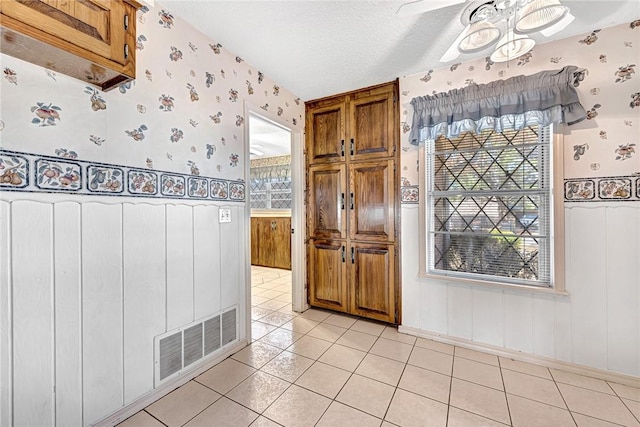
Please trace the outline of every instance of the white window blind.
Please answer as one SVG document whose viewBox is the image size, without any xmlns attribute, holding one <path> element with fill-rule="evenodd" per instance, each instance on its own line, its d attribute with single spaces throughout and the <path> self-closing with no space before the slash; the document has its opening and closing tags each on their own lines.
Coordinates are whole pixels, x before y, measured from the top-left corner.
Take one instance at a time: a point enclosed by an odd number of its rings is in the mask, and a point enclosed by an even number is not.
<svg viewBox="0 0 640 427">
<path fill-rule="evenodd" d="M 426 143 L 426 175 L 427 273 L 435 275 L 452 276 L 470 279 L 551 287 L 552 255 L 551 239 L 552 221 L 552 163 L 551 132 L 549 127 L 531 126 L 523 129 L 498 132 L 487 130 L 479 134 L 468 132 L 451 139 L 442 136 Z"/>
</svg>

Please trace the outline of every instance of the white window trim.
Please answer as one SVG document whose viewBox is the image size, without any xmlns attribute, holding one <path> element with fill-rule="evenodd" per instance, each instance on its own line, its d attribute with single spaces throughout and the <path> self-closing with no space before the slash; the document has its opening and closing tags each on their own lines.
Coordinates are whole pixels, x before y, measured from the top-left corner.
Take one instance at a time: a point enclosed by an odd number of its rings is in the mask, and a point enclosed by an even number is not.
<svg viewBox="0 0 640 427">
<path fill-rule="evenodd" d="M 564 125 L 555 123 L 552 127 L 552 134 L 551 149 L 553 154 L 552 177 L 552 209 L 553 215 L 551 221 L 552 233 L 550 247 L 554 248 L 551 264 L 553 279 L 551 288 L 517 283 L 513 283 L 429 274 L 427 268 L 427 226 L 426 179 L 425 148 L 424 144 L 420 145 L 419 152 L 419 186 L 420 190 L 419 207 L 419 270 L 418 277 L 437 281 L 443 283 L 456 283 L 484 287 L 519 290 L 520 291 L 561 295 L 569 295 L 565 286 L 565 242 L 564 209 Z"/>
</svg>

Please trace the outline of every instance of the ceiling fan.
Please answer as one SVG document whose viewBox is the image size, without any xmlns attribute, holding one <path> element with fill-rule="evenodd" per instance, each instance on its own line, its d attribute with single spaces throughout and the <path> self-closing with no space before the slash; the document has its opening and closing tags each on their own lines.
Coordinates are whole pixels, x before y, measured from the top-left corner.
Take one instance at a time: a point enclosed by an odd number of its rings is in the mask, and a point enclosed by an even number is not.
<svg viewBox="0 0 640 427">
<path fill-rule="evenodd" d="M 439 62 L 448 62 L 454 60 L 462 53 L 469 54 L 483 51 L 493 45 L 495 49 L 489 58 L 494 62 L 506 62 L 527 53 L 534 47 L 535 41 L 527 35 L 538 32 L 548 37 L 565 28 L 575 19 L 569 12 L 569 8 L 561 4 L 559 0 L 471 0 L 467 1 L 455 0 L 418 0 L 402 4 L 396 13 L 401 17 L 423 13 L 458 4 L 462 6 L 460 21 L 464 27 L 462 31 L 442 57 Z"/>
</svg>

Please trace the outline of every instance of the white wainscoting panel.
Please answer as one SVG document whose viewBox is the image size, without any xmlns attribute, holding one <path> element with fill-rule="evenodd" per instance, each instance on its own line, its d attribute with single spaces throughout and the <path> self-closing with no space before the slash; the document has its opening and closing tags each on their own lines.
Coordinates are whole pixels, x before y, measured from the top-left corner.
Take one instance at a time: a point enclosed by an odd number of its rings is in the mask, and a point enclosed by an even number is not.
<svg viewBox="0 0 640 427">
<path fill-rule="evenodd" d="M 54 205 L 54 243 L 55 263 L 54 267 L 55 287 L 55 335 L 56 351 L 55 355 L 56 401 L 56 425 L 82 426 L 82 412 L 78 410 L 82 401 L 82 279 L 81 256 L 82 247 L 81 238 L 81 204 L 74 202 L 63 202 Z"/>
<path fill-rule="evenodd" d="M 618 373 L 640 377 L 640 248 L 640 203 L 612 204 L 592 204 L 573 204 L 565 206 L 565 267 L 567 295 L 542 293 L 536 291 L 503 289 L 441 281 L 418 277 L 418 237 L 419 211 L 412 206 L 402 206 L 403 239 L 402 246 L 403 326 L 476 342 Z"/>
<path fill-rule="evenodd" d="M 166 306 L 165 302 L 166 278 L 165 255 L 165 206 L 142 204 L 124 204 L 123 216 L 124 306 L 124 404 L 128 404 L 145 392 L 153 388 L 154 382 L 154 364 L 149 362 L 154 360 L 154 336 L 165 332 Z"/>
<path fill-rule="evenodd" d="M 193 266 L 194 250 L 193 207 L 184 205 L 166 205 L 166 283 L 167 287 L 166 296 L 166 306 L 167 313 L 166 330 L 172 330 L 195 320 L 194 313 L 194 270 Z"/>
<path fill-rule="evenodd" d="M 637 366 L 636 373 L 640 372 L 640 335 L 639 331 L 640 319 L 640 309 L 628 301 L 640 301 L 640 209 L 622 207 L 618 209 L 610 209 L 606 210 L 607 232 L 606 240 L 607 266 L 607 311 L 608 315 L 607 330 L 608 342 L 607 369 L 619 372 L 624 372 L 625 368 L 631 366 Z"/>
<path fill-rule="evenodd" d="M 13 388 L 12 381 L 12 303 L 11 264 L 11 205 L 7 202 L 0 199 L 0 385 L 0 426 L 10 426 L 12 418 L 12 392 Z"/>
<path fill-rule="evenodd" d="M 221 311 L 220 290 L 220 258 L 219 254 L 220 246 L 220 227 L 218 216 L 218 206 L 195 206 L 193 210 L 194 226 L 194 256 L 193 260 L 194 280 L 194 312 L 196 320 Z"/>
<path fill-rule="evenodd" d="M 53 397 L 54 377 L 53 294 L 54 290 L 53 271 L 53 245 L 52 206 L 48 204 L 20 201 L 13 204 L 12 215 L 12 237 L 13 321 L 13 379 L 14 403 L 13 423 L 18 426 L 49 425 L 53 423 L 55 402 Z"/>
<path fill-rule="evenodd" d="M 82 204 L 82 220 L 83 320 L 83 412 L 85 424 L 100 418 L 122 406 L 124 402 L 123 341 L 123 300 L 122 205 L 113 205 L 92 202 Z"/>
</svg>

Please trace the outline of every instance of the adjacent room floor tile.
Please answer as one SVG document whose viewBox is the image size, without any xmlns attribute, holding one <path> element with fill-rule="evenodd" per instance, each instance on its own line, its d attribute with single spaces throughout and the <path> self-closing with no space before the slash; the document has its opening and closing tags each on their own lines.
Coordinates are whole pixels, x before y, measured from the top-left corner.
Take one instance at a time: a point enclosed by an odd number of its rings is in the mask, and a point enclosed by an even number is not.
<svg viewBox="0 0 640 427">
<path fill-rule="evenodd" d="M 306 334 L 310 336 L 332 342 L 334 342 L 348 329 L 324 323 L 321 323 Z"/>
<path fill-rule="evenodd" d="M 451 406 L 449 409 L 448 422 L 447 427 L 502 427 L 506 425 L 484 417 Z"/>
<path fill-rule="evenodd" d="M 361 332 L 355 331 L 350 329 L 345 332 L 336 342 L 336 343 L 362 351 L 368 352 L 373 345 L 377 339 L 375 336 Z"/>
<path fill-rule="evenodd" d="M 333 401 L 316 426 L 317 427 L 355 426 L 360 427 L 380 427 L 381 420 L 366 413 L 350 407 L 336 401 Z"/>
<path fill-rule="evenodd" d="M 497 367 L 461 357 L 454 357 L 453 376 L 460 379 L 500 390 L 504 390 L 501 370 Z"/>
<path fill-rule="evenodd" d="M 408 364 L 431 370 L 437 372 L 447 375 L 452 375 L 453 356 L 444 353 L 422 348 L 414 347 L 414 348 L 408 361 Z"/>
<path fill-rule="evenodd" d="M 279 328 L 264 336 L 258 341 L 284 350 L 304 335 L 287 329 Z"/>
<path fill-rule="evenodd" d="M 398 425 L 405 426 L 422 426 L 445 427 L 447 423 L 447 405 L 400 389 L 395 392 L 384 420 L 386 420 Z"/>
<path fill-rule="evenodd" d="M 127 419 L 118 425 L 118 427 L 164 427 L 164 424 L 160 422 L 154 418 L 148 413 L 144 411 L 140 411 L 131 417 Z"/>
<path fill-rule="evenodd" d="M 418 338 L 414 346 L 432 350 L 452 355 L 454 354 L 454 346 L 447 344 L 434 341 L 422 338 Z"/>
<path fill-rule="evenodd" d="M 340 402 L 380 418 L 383 418 L 393 395 L 395 389 L 389 385 L 355 374 L 354 373 L 345 385 L 336 398 Z"/>
<path fill-rule="evenodd" d="M 305 334 L 315 327 L 319 322 L 299 316 L 281 326 L 286 329 L 292 330 L 298 333 Z"/>
<path fill-rule="evenodd" d="M 366 333 L 372 335 L 378 336 L 382 333 L 385 328 L 384 324 L 372 321 L 362 319 L 358 319 L 351 327 L 350 330 Z"/>
<path fill-rule="evenodd" d="M 188 423 L 184 427 L 214 426 L 219 427 L 238 427 L 249 426 L 258 416 L 258 414 L 236 403 L 225 397 L 223 397 L 217 401 L 202 412 Z"/>
<path fill-rule="evenodd" d="M 413 348 L 412 345 L 405 344 L 400 342 L 380 337 L 369 351 L 374 354 L 398 361 L 404 363 L 406 363 L 410 355 Z"/>
<path fill-rule="evenodd" d="M 567 408 L 554 382 L 553 381 L 530 375 L 508 370 L 502 371 L 505 388 L 507 393 L 515 395 L 551 405 L 564 409 Z"/>
<path fill-rule="evenodd" d="M 293 385 L 282 395 L 265 411 L 263 415 L 274 421 L 287 427 L 312 426 L 318 421 L 330 404 L 331 400 L 318 394 L 295 385 Z"/>
<path fill-rule="evenodd" d="M 169 427 L 178 427 L 183 425 L 221 397 L 219 394 L 195 381 L 191 381 L 178 388 L 145 409 L 156 418 L 160 420 Z"/>
<path fill-rule="evenodd" d="M 381 335 L 382 338 L 384 338 L 404 343 L 413 346 L 416 341 L 416 337 L 411 335 L 400 333 L 398 332 L 397 327 L 391 326 L 387 326 Z"/>
<path fill-rule="evenodd" d="M 451 386 L 450 405 L 477 414 L 506 424 L 510 424 L 510 420 L 505 393 L 494 389 L 453 378 Z"/>
<path fill-rule="evenodd" d="M 618 397 L 581 388 L 565 384 L 559 383 L 558 387 L 563 396 L 570 411 L 579 413 L 607 421 L 630 426 L 637 426 L 639 423 Z"/>
<path fill-rule="evenodd" d="M 331 315 L 332 313 L 327 311 L 311 308 L 301 313 L 301 317 L 319 322 L 323 321 Z"/>
<path fill-rule="evenodd" d="M 251 425 L 251 427 L 279 427 L 281 426 L 277 423 L 263 416 L 259 416 Z"/>
<path fill-rule="evenodd" d="M 323 340 L 306 335 L 301 338 L 292 344 L 287 350 L 294 353 L 313 359 L 318 359 L 331 345 L 331 343 Z"/>
<path fill-rule="evenodd" d="M 219 364 L 206 371 L 194 380 L 222 394 L 226 393 L 252 374 L 257 370 L 233 359 L 229 358 Z"/>
<path fill-rule="evenodd" d="M 399 362 L 369 353 L 364 358 L 354 373 L 394 386 L 394 388 L 398 383 L 405 367 L 405 364 Z"/>
<path fill-rule="evenodd" d="M 259 342 L 255 342 L 234 354 L 232 358 L 246 364 L 258 369 L 267 363 L 281 352 L 283 349 Z"/>
<path fill-rule="evenodd" d="M 319 362 L 316 362 L 301 376 L 298 379 L 295 384 L 320 394 L 333 400 L 352 374 L 347 371 Z"/>
<path fill-rule="evenodd" d="M 512 395 L 507 394 L 507 398 L 512 421 L 514 427 L 546 427 L 550 426 L 557 427 L 574 427 L 575 424 L 569 411 L 542 403 Z"/>
<path fill-rule="evenodd" d="M 465 358 L 492 365 L 499 366 L 498 357 L 494 355 L 460 347 L 455 347 L 455 356 Z"/>
<path fill-rule="evenodd" d="M 451 377 L 432 371 L 410 365 L 407 365 L 399 382 L 398 387 L 444 403 L 448 403 L 450 389 Z"/>
<path fill-rule="evenodd" d="M 555 369 L 550 369 L 551 374 L 556 382 L 568 384 L 608 394 L 615 394 L 611 387 L 605 381 L 598 379 Z"/>
<path fill-rule="evenodd" d="M 499 357 L 500 365 L 501 368 L 528 374 L 551 380 L 553 379 L 550 373 L 548 368 L 530 363 L 524 362 L 502 357 Z"/>
<path fill-rule="evenodd" d="M 277 327 L 273 325 L 269 325 L 258 321 L 254 321 L 251 326 L 252 328 L 252 340 L 257 340 L 261 338 L 270 332 L 276 329 Z"/>
<path fill-rule="evenodd" d="M 333 344 L 318 360 L 318 361 L 352 372 L 355 370 L 367 353 L 348 347 L 337 344 Z"/>
<path fill-rule="evenodd" d="M 619 427 L 620 425 L 601 420 L 581 414 L 573 412 L 572 415 L 578 427 Z"/>
<path fill-rule="evenodd" d="M 314 362 L 313 360 L 303 356 L 286 351 L 285 350 L 260 369 L 262 371 L 278 377 L 292 383 L 309 368 Z"/>
<path fill-rule="evenodd" d="M 249 377 L 229 392 L 226 396 L 238 403 L 260 414 L 283 393 L 291 384 L 281 379 L 263 372 L 259 371 Z"/>
<path fill-rule="evenodd" d="M 332 325 L 337 326 L 344 328 L 349 328 L 356 322 L 357 318 L 346 315 L 338 314 L 332 314 L 322 322 Z"/>
</svg>

